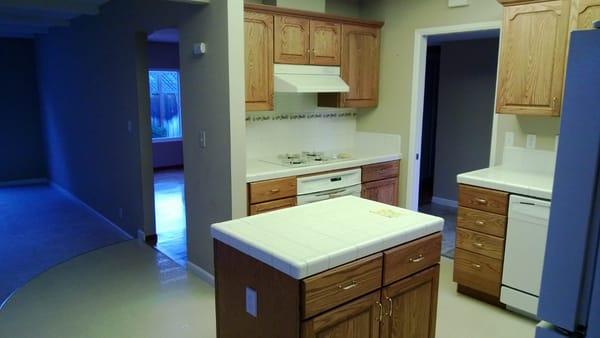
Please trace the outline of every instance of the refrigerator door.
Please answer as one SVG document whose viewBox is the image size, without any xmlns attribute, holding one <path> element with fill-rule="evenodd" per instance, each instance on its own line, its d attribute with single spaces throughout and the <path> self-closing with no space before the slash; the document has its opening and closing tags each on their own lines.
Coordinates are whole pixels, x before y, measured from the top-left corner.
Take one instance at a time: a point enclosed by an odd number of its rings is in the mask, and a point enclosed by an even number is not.
<svg viewBox="0 0 600 338">
<path fill-rule="evenodd" d="M 587 325 L 587 314 L 590 304 L 591 291 L 589 287 L 594 273 L 597 244 L 597 232 L 592 221 L 600 152 L 600 107 L 599 103 L 600 73 L 600 31 L 576 32 L 572 33 L 560 134 L 546 253 L 542 279 L 538 316 L 544 321 L 551 323 L 560 329 L 572 332 L 580 330 Z M 538 330 L 538 337 L 552 337 L 547 335 L 542 335 L 544 330 Z"/>
</svg>

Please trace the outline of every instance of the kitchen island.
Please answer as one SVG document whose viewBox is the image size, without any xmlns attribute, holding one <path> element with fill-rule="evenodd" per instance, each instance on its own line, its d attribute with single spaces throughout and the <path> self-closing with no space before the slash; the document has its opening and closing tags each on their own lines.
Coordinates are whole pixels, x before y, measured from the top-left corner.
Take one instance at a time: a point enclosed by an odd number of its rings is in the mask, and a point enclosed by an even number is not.
<svg viewBox="0 0 600 338">
<path fill-rule="evenodd" d="M 351 196 L 349 196 L 277 211 L 213 225 L 212 234 L 215 240 L 215 271 L 217 314 L 217 329 L 219 338 L 259 337 L 263 338 L 326 337 L 370 338 L 391 337 L 434 338 L 435 331 L 441 238 L 443 219 Z"/>
</svg>

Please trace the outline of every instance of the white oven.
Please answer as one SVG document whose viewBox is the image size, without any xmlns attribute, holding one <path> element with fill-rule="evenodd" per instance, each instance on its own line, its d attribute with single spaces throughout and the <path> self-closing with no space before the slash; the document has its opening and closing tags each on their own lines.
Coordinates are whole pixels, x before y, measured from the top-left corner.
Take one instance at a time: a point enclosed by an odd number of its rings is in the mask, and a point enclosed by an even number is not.
<svg viewBox="0 0 600 338">
<path fill-rule="evenodd" d="M 351 169 L 353 170 L 342 171 L 297 178 L 297 188 L 298 192 L 297 201 L 297 205 L 302 205 L 338 197 L 347 196 L 351 195 L 361 197 L 361 169 Z"/>
</svg>

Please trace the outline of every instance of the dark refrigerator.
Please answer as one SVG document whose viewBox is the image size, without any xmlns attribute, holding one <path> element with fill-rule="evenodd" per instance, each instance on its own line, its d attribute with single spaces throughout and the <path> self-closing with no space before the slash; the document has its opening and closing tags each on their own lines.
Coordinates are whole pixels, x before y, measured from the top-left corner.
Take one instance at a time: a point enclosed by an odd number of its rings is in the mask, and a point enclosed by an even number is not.
<svg viewBox="0 0 600 338">
<path fill-rule="evenodd" d="M 564 104 L 561 123 L 548 236 L 541 287 L 538 316 L 541 320 L 536 330 L 536 338 L 582 337 L 600 338 L 600 255 L 598 250 L 600 226 L 600 186 L 599 173 L 600 151 L 600 30 L 574 32 L 571 37 L 567 70 Z"/>
</svg>

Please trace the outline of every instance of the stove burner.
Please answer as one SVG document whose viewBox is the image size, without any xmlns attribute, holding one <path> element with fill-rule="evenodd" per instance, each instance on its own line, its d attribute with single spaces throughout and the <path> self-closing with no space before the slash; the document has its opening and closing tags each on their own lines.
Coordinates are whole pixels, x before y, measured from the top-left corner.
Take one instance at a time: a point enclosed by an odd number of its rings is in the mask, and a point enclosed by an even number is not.
<svg viewBox="0 0 600 338">
<path fill-rule="evenodd" d="M 305 162 L 300 159 L 296 159 L 292 158 L 289 163 L 293 165 L 296 165 L 304 163 Z"/>
</svg>

